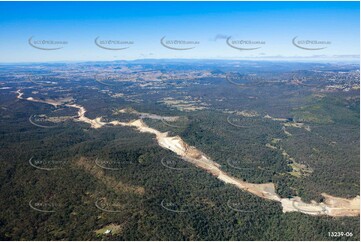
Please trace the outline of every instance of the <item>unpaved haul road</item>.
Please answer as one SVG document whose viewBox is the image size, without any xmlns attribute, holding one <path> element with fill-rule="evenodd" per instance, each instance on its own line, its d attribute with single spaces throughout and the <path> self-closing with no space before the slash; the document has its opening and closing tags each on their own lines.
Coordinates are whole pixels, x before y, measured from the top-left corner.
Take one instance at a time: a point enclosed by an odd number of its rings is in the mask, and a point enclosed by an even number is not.
<svg viewBox="0 0 361 242">
<path fill-rule="evenodd" d="M 290 212 L 299 212 L 311 215 L 326 215 L 335 217 L 348 216 L 359 216 L 360 212 L 360 196 L 350 199 L 336 197 L 323 193 L 324 202 L 318 203 L 314 201 L 307 203 L 303 202 L 300 197 L 282 198 L 277 194 L 273 183 L 256 184 L 245 182 L 237 178 L 231 176 L 220 169 L 220 165 L 212 160 L 203 153 L 194 147 L 190 146 L 186 143 L 178 136 L 169 137 L 167 132 L 161 132 L 153 128 L 149 127 L 140 119 L 134 121 L 126 122 L 113 121 L 109 122 L 102 122 L 100 116 L 94 119 L 90 119 L 85 116 L 86 108 L 76 104 L 65 104 L 66 106 L 78 109 L 78 116 L 74 120 L 90 124 L 92 128 L 100 128 L 107 125 L 135 127 L 140 132 L 154 134 L 159 145 L 164 148 L 170 150 L 185 160 L 191 163 L 197 167 L 203 169 L 227 184 L 231 184 L 243 190 L 262 198 L 282 203 L 283 213 Z M 17 98 L 35 102 L 39 102 L 39 100 L 32 98 L 22 98 L 23 94 L 18 89 L 17 94 Z M 60 103 L 59 101 L 53 100 L 40 101 L 52 105 Z"/>
</svg>

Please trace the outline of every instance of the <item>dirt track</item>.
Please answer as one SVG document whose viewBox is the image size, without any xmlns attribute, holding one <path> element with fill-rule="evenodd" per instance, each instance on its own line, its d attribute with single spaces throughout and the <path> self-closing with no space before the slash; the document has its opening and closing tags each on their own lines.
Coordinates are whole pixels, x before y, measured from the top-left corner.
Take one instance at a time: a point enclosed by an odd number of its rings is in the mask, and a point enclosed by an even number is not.
<svg viewBox="0 0 361 242">
<path fill-rule="evenodd" d="M 300 197 L 286 198 L 280 198 L 276 191 L 275 187 L 273 183 L 256 184 L 248 183 L 233 177 L 222 171 L 219 164 L 213 161 L 200 151 L 195 148 L 190 146 L 183 141 L 179 136 L 169 137 L 167 132 L 163 133 L 147 126 L 141 119 L 127 123 L 117 122 L 112 124 L 119 125 L 136 127 L 141 132 L 145 132 L 155 134 L 159 145 L 164 148 L 172 151 L 183 158 L 183 159 L 208 172 L 224 182 L 230 184 L 234 185 L 239 188 L 262 198 L 275 201 L 280 202 L 283 208 L 283 212 L 299 212 L 311 215 L 327 215 L 336 217 L 343 216 L 359 216 L 360 212 L 360 197 L 358 196 L 352 199 L 347 199 L 334 197 L 324 193 L 322 194 L 325 198 L 324 203 L 315 203 L 317 202 L 306 203 L 301 201 Z"/>
<path fill-rule="evenodd" d="M 360 212 L 360 195 L 352 199 L 339 198 L 323 193 L 325 201 L 321 203 L 317 203 L 313 201 L 309 203 L 302 202 L 300 197 L 286 198 L 280 198 L 277 193 L 273 183 L 255 184 L 245 182 L 237 178 L 231 176 L 221 170 L 219 164 L 213 161 L 203 153 L 194 147 L 188 145 L 178 136 L 169 137 L 167 132 L 161 132 L 155 129 L 149 127 L 140 119 L 134 121 L 126 122 L 113 121 L 108 123 L 101 121 L 101 117 L 94 119 L 85 118 L 86 109 L 80 105 L 72 104 L 66 106 L 78 109 L 78 116 L 74 120 L 90 124 L 92 128 L 100 128 L 107 124 L 132 127 L 136 128 L 139 132 L 150 133 L 155 135 L 159 145 L 164 148 L 172 151 L 187 161 L 211 174 L 227 184 L 231 184 L 243 190 L 265 199 L 276 201 L 281 203 L 284 213 L 289 212 L 299 212 L 311 215 L 325 215 L 337 217 L 346 216 L 359 216 Z M 23 93 L 17 91 L 18 95 L 17 98 L 37 102 L 32 98 L 22 98 Z M 53 99 L 49 104 L 54 105 Z M 41 102 L 46 102 L 46 100 Z"/>
</svg>

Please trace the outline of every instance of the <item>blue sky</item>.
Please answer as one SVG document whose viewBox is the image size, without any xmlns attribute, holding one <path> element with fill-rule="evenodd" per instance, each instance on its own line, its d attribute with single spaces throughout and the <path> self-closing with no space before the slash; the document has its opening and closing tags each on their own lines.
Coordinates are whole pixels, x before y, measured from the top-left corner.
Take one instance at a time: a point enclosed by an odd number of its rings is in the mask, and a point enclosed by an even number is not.
<svg viewBox="0 0 361 242">
<path fill-rule="evenodd" d="M 348 59 L 360 53 L 360 18 L 360 2 L 0 2 L 0 62 L 80 61 L 85 60 L 122 60 L 150 58 L 189 58 L 232 59 L 296 59 L 300 58 L 311 59 Z M 95 45 L 94 40 L 98 35 L 100 40 L 116 40 L 134 42 L 129 48 L 124 50 L 106 50 Z M 33 36 L 33 40 L 43 40 L 66 41 L 62 49 L 47 51 L 29 46 L 28 39 Z M 200 42 L 199 44 L 188 45 L 196 48 L 182 51 L 169 49 L 160 44 L 160 40 L 164 35 L 166 40 L 183 40 Z M 248 47 L 262 47 L 255 50 L 239 50 L 226 45 L 226 37 L 231 37 L 231 40 L 241 40 L 262 41 L 263 45 L 253 45 Z M 292 39 L 297 36 L 297 40 L 306 40 L 329 41 L 330 44 L 306 47 L 328 47 L 321 50 L 306 50 L 292 45 Z"/>
</svg>

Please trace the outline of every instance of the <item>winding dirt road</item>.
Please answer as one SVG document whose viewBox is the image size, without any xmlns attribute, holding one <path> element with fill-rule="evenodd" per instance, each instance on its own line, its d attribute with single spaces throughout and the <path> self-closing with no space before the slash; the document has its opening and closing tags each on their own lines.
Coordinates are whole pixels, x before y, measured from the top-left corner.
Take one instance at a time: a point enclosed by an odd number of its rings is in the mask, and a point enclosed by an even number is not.
<svg viewBox="0 0 361 242">
<path fill-rule="evenodd" d="M 243 180 L 233 177 L 221 170 L 221 166 L 196 148 L 189 145 L 183 141 L 181 137 L 177 136 L 169 136 L 167 132 L 161 132 L 153 128 L 149 127 L 140 119 L 128 122 L 113 121 L 109 122 L 101 122 L 102 117 L 98 117 L 94 119 L 90 119 L 85 116 L 86 112 L 85 108 L 76 104 L 65 104 L 66 106 L 78 109 L 78 116 L 73 120 L 90 124 L 92 128 L 100 128 L 105 125 L 124 126 L 136 128 L 139 132 L 152 134 L 156 136 L 157 141 L 160 146 L 173 152 L 178 155 L 183 159 L 204 170 L 227 184 L 231 184 L 243 190 L 262 198 L 282 203 L 283 213 L 290 212 L 299 212 L 311 215 L 326 215 L 335 217 L 348 216 L 359 216 L 360 212 L 360 196 L 350 199 L 336 197 L 323 193 L 324 202 L 318 203 L 314 201 L 307 203 L 303 202 L 300 197 L 282 198 L 276 193 L 275 185 L 272 183 L 256 184 L 245 182 Z M 23 98 L 23 94 L 18 89 L 16 98 L 30 101 L 47 103 L 51 105 L 57 104 L 62 102 L 58 100 L 39 100 L 32 98 Z M 151 115 L 146 116 L 151 118 Z"/>
</svg>

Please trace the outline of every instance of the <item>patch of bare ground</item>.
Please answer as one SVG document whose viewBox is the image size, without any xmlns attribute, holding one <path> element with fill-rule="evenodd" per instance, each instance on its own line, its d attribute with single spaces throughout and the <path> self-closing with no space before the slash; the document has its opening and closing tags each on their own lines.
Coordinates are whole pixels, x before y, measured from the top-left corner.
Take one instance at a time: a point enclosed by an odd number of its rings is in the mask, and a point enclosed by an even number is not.
<svg viewBox="0 0 361 242">
<path fill-rule="evenodd" d="M 168 106 L 173 107 L 181 111 L 191 111 L 202 110 L 207 109 L 207 104 L 200 101 L 201 100 L 195 99 L 197 100 L 192 100 L 190 97 L 186 96 L 184 100 L 177 100 L 173 98 L 164 98 L 161 102 Z"/>
<path fill-rule="evenodd" d="M 155 120 L 163 120 L 173 122 L 178 120 L 180 118 L 177 116 L 163 116 L 149 113 L 139 112 L 131 108 L 123 108 L 125 109 L 120 109 L 113 111 L 113 114 L 120 114 L 125 113 L 138 115 L 141 119 L 147 118 Z"/>
<path fill-rule="evenodd" d="M 332 216 L 357 216 L 359 215 L 360 205 L 360 196 L 358 196 L 352 199 L 348 199 L 336 197 L 329 195 L 325 193 L 320 194 L 325 198 L 325 202 L 324 202 L 328 207 L 329 211 Z"/>
<path fill-rule="evenodd" d="M 122 224 L 111 223 L 111 224 L 106 225 L 103 227 L 99 229 L 94 231 L 97 235 L 105 235 L 109 234 L 110 235 L 114 235 L 121 234 L 123 232 L 125 225 L 124 223 Z"/>
<path fill-rule="evenodd" d="M 355 216 L 359 216 L 360 212 L 360 196 L 356 196 L 355 198 L 349 199 L 336 197 L 329 195 L 323 192 L 322 195 L 325 199 L 323 202 L 319 203 L 312 201 L 308 203 L 303 202 L 300 197 L 286 198 L 281 198 L 281 203 L 283 208 L 283 212 L 300 212 L 305 214 L 314 215 L 326 215 L 334 217 L 343 217 L 345 216 L 350 217 Z"/>
</svg>

